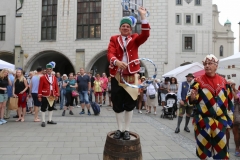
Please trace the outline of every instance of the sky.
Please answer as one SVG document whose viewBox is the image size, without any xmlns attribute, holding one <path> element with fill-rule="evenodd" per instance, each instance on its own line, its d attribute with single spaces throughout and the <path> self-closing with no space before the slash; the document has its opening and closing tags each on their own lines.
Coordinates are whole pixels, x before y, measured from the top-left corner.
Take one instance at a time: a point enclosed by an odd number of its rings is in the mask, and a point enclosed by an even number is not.
<svg viewBox="0 0 240 160">
<path fill-rule="evenodd" d="M 240 53 L 239 48 L 239 24 L 238 24 L 240 21 L 240 0 L 212 0 L 212 3 L 217 5 L 218 6 L 219 16 L 219 21 L 223 26 L 226 21 L 228 18 L 231 23 L 231 26 L 232 30 L 234 33 L 234 37 L 236 38 L 234 44 L 234 54 Z"/>
</svg>

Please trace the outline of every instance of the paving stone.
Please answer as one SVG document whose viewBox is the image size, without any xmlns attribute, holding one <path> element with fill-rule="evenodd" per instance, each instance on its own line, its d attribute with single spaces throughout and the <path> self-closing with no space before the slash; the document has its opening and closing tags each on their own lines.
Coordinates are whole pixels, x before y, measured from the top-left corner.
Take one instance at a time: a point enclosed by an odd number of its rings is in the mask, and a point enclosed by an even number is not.
<svg viewBox="0 0 240 160">
<path fill-rule="evenodd" d="M 36 154 L 45 155 L 51 155 L 53 152 L 54 148 L 37 148 L 35 152 Z"/>
<path fill-rule="evenodd" d="M 14 142 L 0 142 L 0 148 L 3 147 L 4 148 L 11 147 L 16 143 Z"/>
<path fill-rule="evenodd" d="M 34 153 L 35 153 L 35 152 L 37 148 L 36 147 L 33 147 L 29 148 L 20 148 L 14 152 L 16 153 L 14 154 L 26 155 L 30 155 Z"/>
<path fill-rule="evenodd" d="M 79 160 L 80 156 L 81 155 L 62 155 L 61 158 L 61 160 Z"/>
<path fill-rule="evenodd" d="M 72 148 L 71 150 L 71 154 L 80 154 L 78 155 L 83 154 L 88 154 L 89 152 L 88 153 L 89 148 L 85 148 L 81 147 L 83 148 Z"/>
<path fill-rule="evenodd" d="M 23 155 L 20 160 L 40 160 L 42 156 L 43 155 Z"/>
<path fill-rule="evenodd" d="M 64 142 L 49 142 L 47 146 L 47 147 L 51 147 L 62 148 L 64 144 Z"/>
<path fill-rule="evenodd" d="M 156 149 L 154 150 L 158 152 L 159 151 L 172 151 L 166 146 L 152 146 L 152 148 Z M 191 158 L 190 156 L 189 158 Z"/>
<path fill-rule="evenodd" d="M 100 147 L 90 147 L 88 152 L 91 154 L 94 153 L 103 153 L 104 148 Z"/>
<path fill-rule="evenodd" d="M 142 152 L 148 152 L 146 153 L 155 152 L 157 151 L 153 148 L 151 147 L 153 146 L 141 146 L 142 150 Z"/>
<path fill-rule="evenodd" d="M 42 155 L 41 160 L 61 160 L 61 155 Z"/>
<path fill-rule="evenodd" d="M 2 160 L 20 160 L 22 156 L 23 155 L 2 155 L 0 158 Z"/>
<path fill-rule="evenodd" d="M 78 142 L 65 142 L 64 145 L 64 147 L 68 147 L 66 148 L 71 147 L 75 147 L 73 148 L 77 147 L 80 147 L 80 143 Z"/>
<path fill-rule="evenodd" d="M 153 156 L 149 153 L 142 153 L 143 159 L 144 160 L 154 160 Z"/>
<path fill-rule="evenodd" d="M 45 137 L 44 137 L 42 141 L 45 141 L 50 142 L 50 141 L 54 142 L 58 141 L 58 138 L 60 137 L 47 136 Z"/>
<path fill-rule="evenodd" d="M 165 152 L 172 158 L 189 158 L 184 154 L 182 153 L 184 152 Z"/>
<path fill-rule="evenodd" d="M 80 156 L 80 160 L 99 160 L 98 154 L 81 154 Z"/>
<path fill-rule="evenodd" d="M 54 148 L 53 153 L 54 154 L 60 155 L 67 154 L 69 155 L 71 152 L 71 148 L 68 148 L 65 147 L 61 148 Z"/>
<path fill-rule="evenodd" d="M 74 137 L 66 136 L 64 137 L 58 137 L 58 140 L 56 141 L 63 142 L 71 142 L 73 138 Z"/>
<path fill-rule="evenodd" d="M 96 147 L 96 146 L 95 142 L 80 142 L 80 147 Z"/>
<path fill-rule="evenodd" d="M 153 156 L 154 159 L 171 159 L 171 157 L 167 154 L 165 153 L 167 152 L 162 152 L 164 151 L 160 152 L 153 152 L 149 153 Z"/>
<path fill-rule="evenodd" d="M 0 155 L 6 155 L 6 154 L 10 155 L 14 155 L 15 154 L 15 150 L 16 151 L 20 148 L 0 148 Z"/>
</svg>

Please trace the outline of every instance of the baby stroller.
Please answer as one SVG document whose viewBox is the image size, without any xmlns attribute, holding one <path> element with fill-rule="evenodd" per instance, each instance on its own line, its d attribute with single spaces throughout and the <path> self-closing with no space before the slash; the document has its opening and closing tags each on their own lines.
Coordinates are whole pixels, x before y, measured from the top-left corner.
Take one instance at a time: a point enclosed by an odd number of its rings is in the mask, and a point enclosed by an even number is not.
<svg viewBox="0 0 240 160">
<path fill-rule="evenodd" d="M 175 116 L 175 112 L 177 109 L 177 95 L 174 93 L 169 93 L 165 95 L 167 96 L 165 98 L 166 102 L 166 107 L 165 105 L 162 111 L 162 113 L 160 117 L 161 118 L 169 117 L 172 121 Z"/>
</svg>

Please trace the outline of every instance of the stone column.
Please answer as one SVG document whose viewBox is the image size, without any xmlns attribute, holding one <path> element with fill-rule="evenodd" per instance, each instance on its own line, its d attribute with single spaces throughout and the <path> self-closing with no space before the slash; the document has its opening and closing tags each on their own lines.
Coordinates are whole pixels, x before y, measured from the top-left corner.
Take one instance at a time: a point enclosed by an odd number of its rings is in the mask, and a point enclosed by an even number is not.
<svg viewBox="0 0 240 160">
<path fill-rule="evenodd" d="M 75 71 L 77 72 L 81 69 L 79 68 L 84 68 L 85 70 L 85 49 L 76 49 L 76 56 L 75 67 Z"/>
<path fill-rule="evenodd" d="M 23 51 L 21 46 L 19 45 L 15 45 L 14 54 L 14 63 L 16 68 L 23 68 L 23 59 L 24 55 L 23 57 Z"/>
</svg>

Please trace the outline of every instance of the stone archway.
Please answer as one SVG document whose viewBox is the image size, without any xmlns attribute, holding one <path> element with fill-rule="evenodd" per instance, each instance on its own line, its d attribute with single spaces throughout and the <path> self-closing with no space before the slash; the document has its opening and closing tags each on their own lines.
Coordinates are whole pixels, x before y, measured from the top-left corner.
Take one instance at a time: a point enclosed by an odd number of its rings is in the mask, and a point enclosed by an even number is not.
<svg viewBox="0 0 240 160">
<path fill-rule="evenodd" d="M 107 50 L 105 50 L 101 52 L 94 57 L 92 59 L 89 63 L 87 67 L 86 68 L 87 71 L 93 71 L 93 75 L 97 73 L 102 74 L 104 71 L 109 77 L 109 63 L 107 59 Z M 147 66 L 142 62 L 140 62 L 140 66 L 143 67 L 145 67 L 145 73 L 140 75 L 148 76 Z"/>
<path fill-rule="evenodd" d="M 0 59 L 9 63 L 14 64 L 14 54 L 10 52 L 2 51 L 0 51 Z"/>
<path fill-rule="evenodd" d="M 109 67 L 108 69 L 109 63 L 107 59 L 107 50 L 103 50 L 103 51 L 93 57 L 89 63 L 86 68 L 86 70 L 91 71 L 93 71 L 93 75 L 97 73 L 102 74 L 104 71 L 109 77 Z"/>
<path fill-rule="evenodd" d="M 53 61 L 56 63 L 56 67 L 54 69 L 55 72 L 59 72 L 62 74 L 68 74 L 72 72 L 75 73 L 74 67 L 69 59 L 63 54 L 56 51 L 48 50 L 50 51 L 43 51 L 35 55 L 29 60 L 25 66 L 25 70 L 28 72 L 32 70 L 37 70 L 35 69 L 39 66 L 43 66 L 41 67 L 45 68 L 46 64 L 52 61 Z"/>
</svg>

